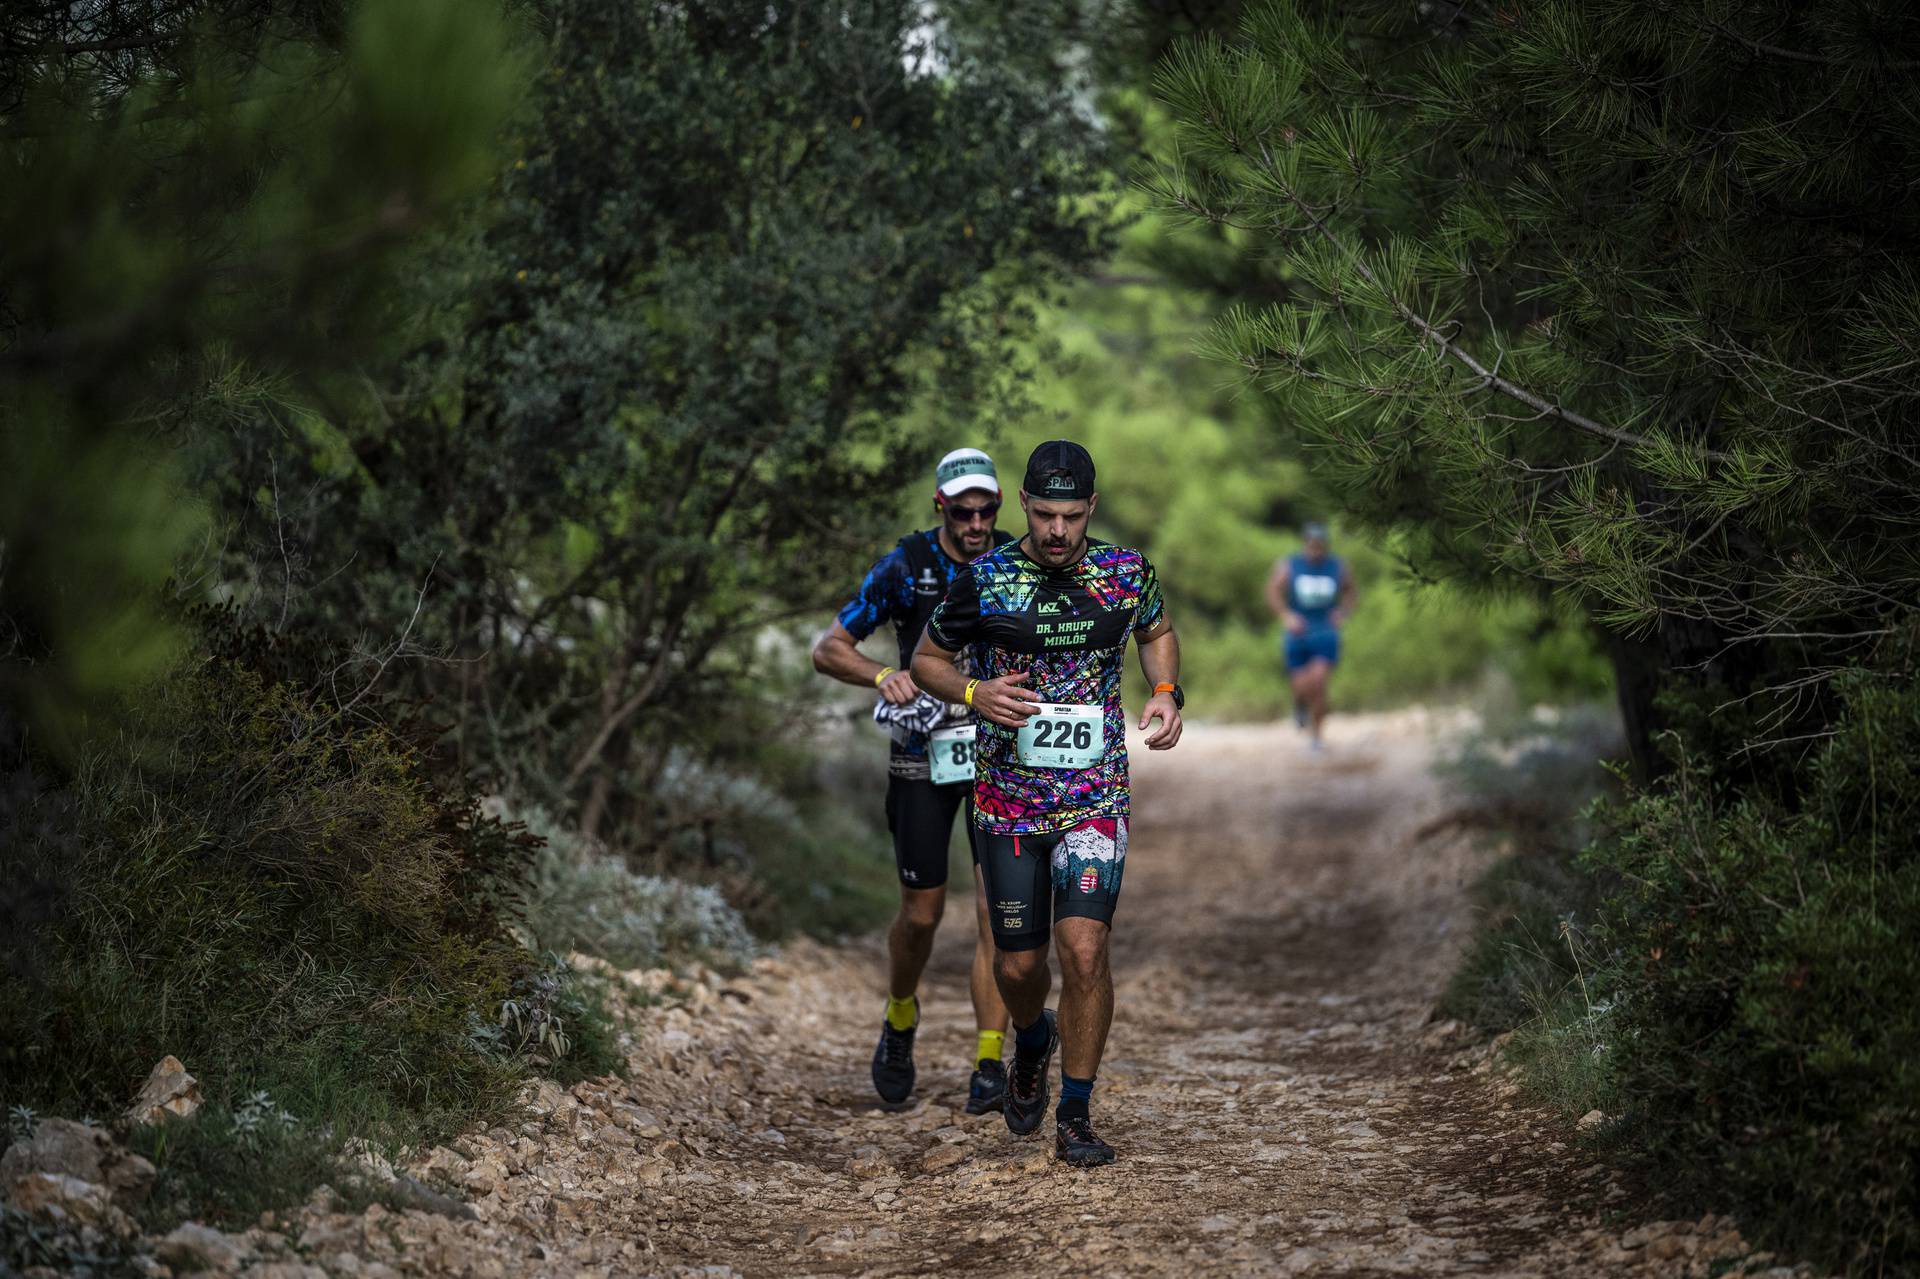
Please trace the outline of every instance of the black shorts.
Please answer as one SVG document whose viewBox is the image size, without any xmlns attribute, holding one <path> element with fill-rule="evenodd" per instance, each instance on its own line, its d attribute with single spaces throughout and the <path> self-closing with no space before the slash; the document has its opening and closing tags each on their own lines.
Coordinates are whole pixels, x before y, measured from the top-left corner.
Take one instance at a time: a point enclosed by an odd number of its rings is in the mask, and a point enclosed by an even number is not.
<svg viewBox="0 0 1920 1279">
<path fill-rule="evenodd" d="M 1036 834 L 1006 835 L 976 831 L 975 844 L 987 898 L 990 921 L 997 948 L 1009 951 L 1036 950 L 1048 943 L 1053 922 L 1069 917 L 1090 918 L 1111 925 L 1119 896 L 1127 846 L 1127 818 L 1099 818 L 1071 830 Z"/>
<path fill-rule="evenodd" d="M 969 844 L 978 863 L 977 837 L 972 822 L 972 785 L 966 782 L 938 785 L 926 779 L 908 779 L 890 775 L 885 805 L 888 827 L 893 837 L 897 871 L 904 888 L 927 889 L 945 886 L 948 878 L 948 851 L 955 815 L 964 813 Z"/>
</svg>

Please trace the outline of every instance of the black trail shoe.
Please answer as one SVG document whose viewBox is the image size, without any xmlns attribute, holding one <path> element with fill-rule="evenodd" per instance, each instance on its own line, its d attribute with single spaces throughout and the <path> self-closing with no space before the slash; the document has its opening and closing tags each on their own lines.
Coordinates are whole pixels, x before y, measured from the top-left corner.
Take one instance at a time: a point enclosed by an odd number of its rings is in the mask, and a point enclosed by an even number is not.
<svg viewBox="0 0 1920 1279">
<path fill-rule="evenodd" d="M 1009 1130 L 1017 1135 L 1028 1135 L 1038 1127 L 1048 1106 L 1050 1066 L 1059 1042 L 1056 1013 L 1048 1008 L 1043 1013 L 1049 1036 L 1046 1048 L 1038 1057 L 1030 1059 L 1017 1050 L 1009 1075 L 1004 1110 L 1004 1116 Z"/>
<path fill-rule="evenodd" d="M 980 1062 L 971 1077 L 968 1100 L 965 1105 L 965 1114 L 976 1115 L 1002 1110 L 1005 1101 L 1007 1085 L 1007 1073 L 1001 1061 L 988 1059 Z"/>
<path fill-rule="evenodd" d="M 1115 1150 L 1093 1132 L 1088 1118 L 1079 1116 L 1057 1119 L 1056 1134 L 1056 1154 L 1059 1159 L 1073 1167 L 1093 1167 L 1111 1164 L 1116 1158 Z"/>
<path fill-rule="evenodd" d="M 911 1095 L 916 1076 L 912 1055 L 915 1027 L 899 1032 L 883 1020 L 882 1032 L 872 1060 L 872 1080 L 878 1094 L 887 1104 L 898 1105 Z"/>
</svg>

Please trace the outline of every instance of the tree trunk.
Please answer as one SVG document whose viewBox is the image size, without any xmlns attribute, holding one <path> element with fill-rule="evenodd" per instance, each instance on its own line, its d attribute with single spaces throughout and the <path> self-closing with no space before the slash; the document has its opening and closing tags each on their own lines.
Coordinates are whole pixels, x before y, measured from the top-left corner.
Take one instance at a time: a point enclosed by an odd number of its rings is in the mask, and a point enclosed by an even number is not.
<svg viewBox="0 0 1920 1279">
<path fill-rule="evenodd" d="M 1659 726 L 1655 701 L 1667 669 L 1660 650 L 1649 644 L 1628 639 L 1602 627 L 1597 629 L 1607 656 L 1613 667 L 1616 692 L 1634 781 L 1642 786 L 1650 783 L 1665 771 L 1665 762 L 1652 743 Z"/>
</svg>

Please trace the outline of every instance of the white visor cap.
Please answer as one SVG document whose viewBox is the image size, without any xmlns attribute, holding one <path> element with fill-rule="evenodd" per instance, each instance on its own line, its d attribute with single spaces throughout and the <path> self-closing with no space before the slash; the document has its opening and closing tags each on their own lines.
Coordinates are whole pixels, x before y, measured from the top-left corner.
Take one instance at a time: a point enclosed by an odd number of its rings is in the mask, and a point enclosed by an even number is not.
<svg viewBox="0 0 1920 1279">
<path fill-rule="evenodd" d="M 941 459 L 936 468 L 936 483 L 939 494 L 949 498 L 971 489 L 981 489 L 998 493 L 1000 488 L 993 462 L 987 454 L 977 449 L 963 448 L 951 451 Z"/>
</svg>

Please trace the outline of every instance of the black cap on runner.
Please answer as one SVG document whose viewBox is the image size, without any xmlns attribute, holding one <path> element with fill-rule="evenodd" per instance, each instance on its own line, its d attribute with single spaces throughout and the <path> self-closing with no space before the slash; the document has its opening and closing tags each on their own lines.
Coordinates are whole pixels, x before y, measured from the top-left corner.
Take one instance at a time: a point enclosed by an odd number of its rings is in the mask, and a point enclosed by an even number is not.
<svg viewBox="0 0 1920 1279">
<path fill-rule="evenodd" d="M 1090 499 L 1095 494 L 1095 468 L 1089 453 L 1077 443 L 1066 440 L 1053 440 L 1040 444 L 1029 457 L 1023 487 L 1029 497 L 1045 500 L 1073 501 Z"/>
</svg>

